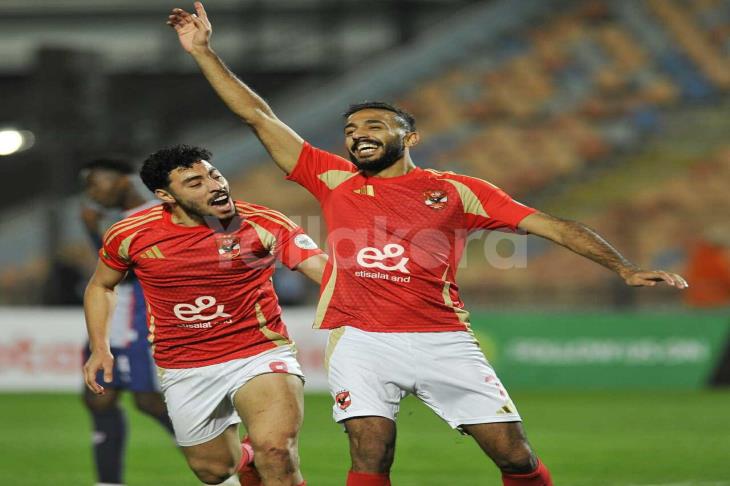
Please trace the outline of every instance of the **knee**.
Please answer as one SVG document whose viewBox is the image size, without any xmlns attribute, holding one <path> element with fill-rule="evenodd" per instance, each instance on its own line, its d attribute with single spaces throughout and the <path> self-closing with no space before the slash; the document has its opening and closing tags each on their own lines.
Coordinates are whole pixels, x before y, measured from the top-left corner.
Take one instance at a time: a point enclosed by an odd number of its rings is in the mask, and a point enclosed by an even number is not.
<svg viewBox="0 0 730 486">
<path fill-rule="evenodd" d="M 394 457 L 395 443 L 390 441 L 373 438 L 363 439 L 365 438 L 350 437 L 350 448 L 353 470 L 365 472 L 387 473 L 392 465 Z"/>
<path fill-rule="evenodd" d="M 493 457 L 494 462 L 502 472 L 510 474 L 526 474 L 535 470 L 538 465 L 538 461 L 527 442 L 522 442 L 517 445 Z"/>
<path fill-rule="evenodd" d="M 111 393 L 107 395 L 94 395 L 88 392 L 83 395 L 83 401 L 87 409 L 94 414 L 101 414 L 112 411 L 118 408 L 115 394 Z"/>
<path fill-rule="evenodd" d="M 210 485 L 218 485 L 224 482 L 236 472 L 234 464 L 216 461 L 188 459 L 188 465 L 202 483 Z"/>
<path fill-rule="evenodd" d="M 262 439 L 251 438 L 256 465 L 259 468 L 275 467 L 288 472 L 294 472 L 298 467 L 297 433 L 274 436 L 269 436 Z"/>
</svg>

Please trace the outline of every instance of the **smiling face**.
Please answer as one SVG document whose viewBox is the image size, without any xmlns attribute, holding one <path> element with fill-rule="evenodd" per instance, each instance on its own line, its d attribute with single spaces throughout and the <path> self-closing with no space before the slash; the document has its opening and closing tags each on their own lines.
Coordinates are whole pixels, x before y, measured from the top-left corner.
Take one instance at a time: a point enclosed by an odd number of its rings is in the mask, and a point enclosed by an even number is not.
<svg viewBox="0 0 730 486">
<path fill-rule="evenodd" d="M 396 113 L 382 109 L 367 108 L 353 113 L 347 118 L 344 130 L 346 147 L 351 161 L 361 170 L 373 173 L 377 173 L 391 166 L 404 157 L 406 146 L 405 140 L 409 133 Z"/>
<path fill-rule="evenodd" d="M 233 217 L 236 212 L 234 203 L 230 196 L 228 182 L 215 167 L 205 160 L 201 160 L 194 163 L 189 167 L 179 167 L 170 171 L 169 176 L 170 183 L 166 189 L 159 189 L 155 191 L 157 196 L 165 202 L 177 205 L 184 210 L 190 218 L 201 221 L 208 217 L 213 217 L 219 219 L 227 219 Z"/>
</svg>

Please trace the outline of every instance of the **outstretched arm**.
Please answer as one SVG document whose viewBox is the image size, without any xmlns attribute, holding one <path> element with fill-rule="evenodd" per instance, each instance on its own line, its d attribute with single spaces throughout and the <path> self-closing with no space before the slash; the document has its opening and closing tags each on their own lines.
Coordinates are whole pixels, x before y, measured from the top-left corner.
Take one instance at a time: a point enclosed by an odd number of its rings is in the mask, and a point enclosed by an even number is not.
<svg viewBox="0 0 730 486">
<path fill-rule="evenodd" d="M 219 96 L 231 110 L 250 126 L 278 166 L 288 174 L 293 171 L 302 148 L 303 140 L 299 135 L 277 118 L 268 104 L 249 87 L 234 75 L 212 49 L 210 43 L 212 27 L 202 3 L 195 2 L 195 15 L 178 8 L 173 9 L 166 24 L 174 27 L 183 48 L 190 53 L 211 85 Z"/>
<path fill-rule="evenodd" d="M 324 270 L 328 257 L 326 254 L 322 253 L 310 257 L 300 263 L 295 269 L 316 283 L 321 284 Z"/>
<path fill-rule="evenodd" d="M 541 212 L 536 212 L 524 218 L 518 227 L 530 233 L 552 240 L 576 253 L 592 260 L 617 273 L 629 286 L 655 286 L 657 282 L 665 282 L 669 285 L 682 289 L 688 286 L 687 282 L 679 275 L 663 271 L 647 271 L 641 269 L 629 261 L 601 236 L 586 225 L 573 221 L 557 218 Z"/>
<path fill-rule="evenodd" d="M 115 287 L 124 278 L 125 274 L 111 268 L 99 260 L 97 267 L 86 288 L 84 296 L 84 309 L 91 353 L 83 368 L 85 383 L 90 390 L 97 394 L 104 394 L 104 388 L 96 382 L 96 374 L 98 370 L 103 369 L 105 382 L 112 382 L 112 372 L 114 359 L 111 353 L 109 343 L 109 323 L 116 301 Z"/>
</svg>

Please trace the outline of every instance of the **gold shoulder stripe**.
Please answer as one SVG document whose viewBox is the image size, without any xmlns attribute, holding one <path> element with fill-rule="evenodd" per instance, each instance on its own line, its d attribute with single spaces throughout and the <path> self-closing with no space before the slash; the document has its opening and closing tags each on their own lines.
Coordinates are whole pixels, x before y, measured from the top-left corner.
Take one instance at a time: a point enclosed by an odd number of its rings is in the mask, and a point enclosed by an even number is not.
<svg viewBox="0 0 730 486">
<path fill-rule="evenodd" d="M 119 229 L 108 235 L 105 239 L 104 244 L 108 244 L 117 236 L 122 233 L 126 231 L 131 230 L 140 226 L 156 220 L 160 220 L 164 217 L 160 214 L 154 214 L 147 216 L 143 219 L 138 220 L 131 224 L 127 225 L 123 228 Z"/>
<path fill-rule="evenodd" d="M 280 213 L 271 213 L 264 211 L 255 210 L 237 206 L 237 207 L 241 212 L 244 216 L 258 216 L 278 224 L 290 230 L 296 229 L 296 224 L 286 218 L 281 219 Z"/>
<path fill-rule="evenodd" d="M 152 209 L 144 214 L 138 216 L 130 217 L 121 220 L 111 225 L 107 232 L 114 231 L 119 228 L 124 227 L 136 221 L 140 220 L 149 216 L 153 214 L 156 214 L 162 211 L 162 206 L 152 208 Z"/>
<path fill-rule="evenodd" d="M 124 260 L 124 261 L 128 262 L 130 261 L 129 254 L 129 247 L 133 239 L 137 235 L 138 231 L 126 237 L 121 243 L 118 250 L 118 256 Z"/>
<path fill-rule="evenodd" d="M 458 181 L 449 178 L 445 178 L 440 180 L 442 180 L 449 183 L 455 187 L 460 197 L 464 210 L 465 214 L 473 214 L 478 216 L 489 217 L 481 202 L 474 192 L 466 185 Z"/>
<path fill-rule="evenodd" d="M 152 215 L 156 215 L 162 210 L 161 206 L 151 210 L 145 214 L 138 216 L 126 218 L 110 226 L 106 233 L 104 238 L 106 243 L 107 235 L 108 235 L 122 228 L 126 228 L 136 222 L 148 217 Z"/>
<path fill-rule="evenodd" d="M 271 232 L 259 225 L 249 220 L 245 220 L 249 225 L 254 228 L 263 246 L 273 252 L 276 244 L 276 238 Z"/>
<path fill-rule="evenodd" d="M 337 273 L 337 263 L 334 252 L 333 252 L 330 258 L 332 265 L 332 270 L 330 276 L 321 293 L 319 302 L 317 306 L 315 320 L 313 328 L 317 329 L 320 328 L 323 322 L 331 300 L 335 289 Z"/>
<path fill-rule="evenodd" d="M 325 183 L 330 190 L 333 190 L 340 185 L 349 179 L 357 175 L 359 172 L 354 172 L 338 170 L 330 170 L 325 172 L 318 175 L 318 177 L 321 181 Z"/>
<path fill-rule="evenodd" d="M 237 203 L 236 206 L 243 211 L 247 211 L 255 213 L 264 213 L 279 218 L 294 229 L 297 225 L 292 220 L 282 213 L 278 211 L 269 208 L 263 209 L 257 208 L 245 203 Z"/>
</svg>

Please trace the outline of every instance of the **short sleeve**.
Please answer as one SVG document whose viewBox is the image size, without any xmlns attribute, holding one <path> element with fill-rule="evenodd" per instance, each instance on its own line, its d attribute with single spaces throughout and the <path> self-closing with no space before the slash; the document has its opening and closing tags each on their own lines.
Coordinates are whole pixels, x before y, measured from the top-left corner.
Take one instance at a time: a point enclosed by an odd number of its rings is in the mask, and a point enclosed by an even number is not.
<svg viewBox="0 0 730 486">
<path fill-rule="evenodd" d="M 122 238 L 118 237 L 113 237 L 107 240 L 105 234 L 105 239 L 102 246 L 99 251 L 99 259 L 112 269 L 122 272 L 128 271 L 131 266 L 131 263 L 121 248 Z"/>
<path fill-rule="evenodd" d="M 297 225 L 282 213 L 262 206 L 248 205 L 246 210 L 250 213 L 246 221 L 256 232 L 263 251 L 268 252 L 290 269 L 294 269 L 303 261 L 315 255 L 323 253 L 312 239 Z"/>
<path fill-rule="evenodd" d="M 284 230 L 280 232 L 280 236 L 277 240 L 277 244 L 274 250 L 274 256 L 290 269 L 294 269 L 303 261 L 313 256 L 324 253 L 318 247 L 314 240 L 310 237 L 300 228 L 297 227 L 293 230 Z"/>
<path fill-rule="evenodd" d="M 464 176 L 456 176 L 447 180 L 456 187 L 463 204 L 467 229 L 473 231 L 482 229 L 515 231 L 522 220 L 527 216 L 535 212 L 534 209 L 515 200 L 502 190 L 488 182 L 481 179 Z"/>
<path fill-rule="evenodd" d="M 293 171 L 286 178 L 299 184 L 321 201 L 327 196 L 330 191 L 346 180 L 357 174 L 357 169 L 352 163 L 341 157 L 323 150 L 314 147 L 305 141 L 296 165 Z"/>
</svg>

